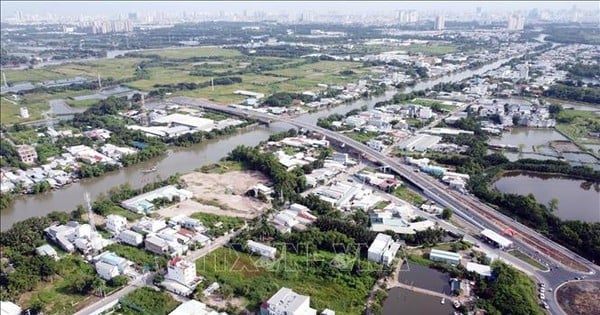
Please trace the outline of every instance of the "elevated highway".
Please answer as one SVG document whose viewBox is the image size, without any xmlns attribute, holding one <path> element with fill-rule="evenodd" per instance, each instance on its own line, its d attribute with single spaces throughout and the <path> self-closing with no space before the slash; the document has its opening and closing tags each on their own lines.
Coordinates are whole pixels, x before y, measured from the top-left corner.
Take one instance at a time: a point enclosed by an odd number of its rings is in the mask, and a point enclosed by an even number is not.
<svg viewBox="0 0 600 315">
<path fill-rule="evenodd" d="M 241 117 L 256 119 L 264 123 L 281 122 L 310 131 L 319 133 L 331 140 L 344 145 L 361 155 L 388 168 L 388 169 L 401 176 L 418 188 L 429 198 L 445 207 L 449 207 L 458 215 L 477 227 L 491 229 L 499 233 L 506 228 L 510 228 L 517 232 L 513 240 L 516 246 L 530 249 L 530 253 L 536 253 L 549 259 L 549 265 L 563 265 L 570 274 L 596 274 L 596 271 L 600 270 L 598 266 L 531 229 L 502 214 L 474 198 L 451 191 L 432 177 L 420 173 L 414 172 L 413 168 L 400 162 L 397 158 L 390 157 L 342 134 L 297 120 L 254 111 L 220 105 L 207 101 L 185 97 L 171 98 L 173 102 L 203 109 L 221 112 Z"/>
</svg>

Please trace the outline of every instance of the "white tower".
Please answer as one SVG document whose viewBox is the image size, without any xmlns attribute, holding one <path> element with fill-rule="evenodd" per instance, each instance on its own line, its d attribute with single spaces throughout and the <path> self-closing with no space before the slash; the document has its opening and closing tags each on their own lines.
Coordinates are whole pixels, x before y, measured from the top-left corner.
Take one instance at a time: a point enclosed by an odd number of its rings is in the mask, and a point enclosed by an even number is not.
<svg viewBox="0 0 600 315">
<path fill-rule="evenodd" d="M 8 88 L 8 84 L 5 73 L 6 72 L 2 72 L 3 87 L 4 86 L 6 88 Z"/>
</svg>

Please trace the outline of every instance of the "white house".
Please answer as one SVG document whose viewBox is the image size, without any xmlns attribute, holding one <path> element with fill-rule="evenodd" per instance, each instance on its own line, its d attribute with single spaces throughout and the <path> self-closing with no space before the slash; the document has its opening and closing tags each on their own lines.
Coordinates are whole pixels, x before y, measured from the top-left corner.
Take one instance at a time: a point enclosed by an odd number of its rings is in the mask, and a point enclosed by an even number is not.
<svg viewBox="0 0 600 315">
<path fill-rule="evenodd" d="M 143 235 L 140 234 L 136 232 L 129 230 L 124 230 L 119 234 L 118 239 L 122 242 L 126 244 L 134 246 L 138 246 L 142 243 L 144 239 Z"/>
<path fill-rule="evenodd" d="M 379 233 L 371 245 L 368 250 L 368 260 L 374 261 L 378 263 L 391 264 L 396 254 L 400 247 L 400 244 L 394 241 L 391 236 L 387 235 L 388 234 Z"/>
<path fill-rule="evenodd" d="M 56 261 L 59 258 L 57 253 L 55 249 L 49 245 L 47 244 L 45 244 L 36 248 L 36 253 L 41 256 L 49 256 L 55 259 Z"/>
<path fill-rule="evenodd" d="M 227 313 L 223 312 L 220 313 L 210 308 L 205 304 L 196 300 L 192 299 L 179 305 L 179 306 L 172 311 L 169 315 L 227 315 Z"/>
<path fill-rule="evenodd" d="M 111 214 L 106 217 L 106 229 L 116 234 L 117 234 L 126 228 L 127 223 L 127 219 L 124 217 L 119 215 Z"/>
<path fill-rule="evenodd" d="M 1 315 L 20 315 L 22 311 L 22 309 L 17 305 L 9 301 L 0 301 L 0 305 Z"/>
<path fill-rule="evenodd" d="M 184 285 L 189 285 L 197 281 L 197 277 L 196 272 L 196 268 L 195 264 L 191 262 L 180 257 L 175 257 L 169 261 L 167 274 L 164 279 L 169 279 L 180 283 Z"/>
<path fill-rule="evenodd" d="M 261 315 L 316 315 L 316 310 L 310 307 L 310 297 L 308 296 L 298 294 L 288 288 L 283 287 L 268 300 L 261 305 L 260 312 Z"/>
<path fill-rule="evenodd" d="M 274 259 L 277 251 L 276 248 L 271 247 L 264 244 L 260 243 L 250 240 L 248 240 L 247 245 L 249 250 L 252 252 L 268 258 Z"/>
<path fill-rule="evenodd" d="M 466 263 L 466 270 L 470 272 L 474 272 L 484 277 L 489 277 L 492 275 L 492 271 L 490 266 L 471 262 Z"/>
<path fill-rule="evenodd" d="M 116 265 L 114 265 L 107 263 L 103 261 L 99 261 L 95 263 L 96 270 L 97 272 L 100 277 L 105 280 L 109 280 L 119 275 L 120 274 L 119 269 Z"/>
</svg>

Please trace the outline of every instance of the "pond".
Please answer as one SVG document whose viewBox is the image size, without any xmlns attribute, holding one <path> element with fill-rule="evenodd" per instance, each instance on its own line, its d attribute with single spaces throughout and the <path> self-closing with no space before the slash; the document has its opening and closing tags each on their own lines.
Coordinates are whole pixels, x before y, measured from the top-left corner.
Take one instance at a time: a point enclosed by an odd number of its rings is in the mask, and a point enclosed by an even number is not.
<svg viewBox="0 0 600 315">
<path fill-rule="evenodd" d="M 383 304 L 382 313 L 384 315 L 413 314 L 444 315 L 453 314 L 454 312 L 452 305 L 450 301 L 446 301 L 445 304 L 441 304 L 440 298 L 411 291 L 407 289 L 395 287 L 388 291 L 388 296 Z"/>
<path fill-rule="evenodd" d="M 496 189 L 504 193 L 509 193 L 525 195 L 530 193 L 534 195 L 537 201 L 542 204 L 547 205 L 553 197 L 558 199 L 558 206 L 554 213 L 555 215 L 564 220 L 579 220 L 592 223 L 596 222 L 600 222 L 600 183 L 593 183 L 578 179 L 548 175 L 544 175 L 526 172 L 506 172 L 505 175 L 493 184 Z"/>
<path fill-rule="evenodd" d="M 543 146 L 548 144 L 549 142 L 557 140 L 569 140 L 554 129 L 538 128 L 514 128 L 509 132 L 503 133 L 501 137 L 492 138 L 490 141 L 491 144 L 499 144 L 519 146 L 523 146 L 523 152 L 534 152 L 532 147 Z"/>
<path fill-rule="evenodd" d="M 450 278 L 448 274 L 443 273 L 437 270 L 408 261 L 402 268 L 399 274 L 399 282 L 416 287 L 449 295 L 451 293 L 451 289 L 449 283 Z"/>
</svg>

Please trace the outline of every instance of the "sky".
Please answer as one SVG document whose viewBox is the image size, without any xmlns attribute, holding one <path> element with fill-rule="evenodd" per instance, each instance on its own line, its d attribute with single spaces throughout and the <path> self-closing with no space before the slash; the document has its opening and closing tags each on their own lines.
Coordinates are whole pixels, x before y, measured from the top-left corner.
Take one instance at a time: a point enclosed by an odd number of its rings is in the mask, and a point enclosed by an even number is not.
<svg viewBox="0 0 600 315">
<path fill-rule="evenodd" d="M 370 12 L 406 9 L 422 10 L 451 11 L 471 11 L 480 6 L 485 11 L 505 11 L 528 10 L 534 8 L 555 10 L 564 9 L 570 9 L 574 4 L 580 9 L 598 10 L 600 1 L 376 1 L 244 1 L 0 1 L 2 17 L 12 17 L 16 11 L 21 11 L 25 14 L 35 14 L 44 15 L 48 13 L 65 16 L 94 15 L 112 15 L 125 14 L 129 12 L 138 12 L 163 11 L 167 13 L 175 13 L 199 11 L 231 11 L 252 10 L 297 12 L 310 10 L 317 11 L 337 11 L 341 13 Z M 339 10 L 342 6 L 344 11 Z"/>
</svg>

